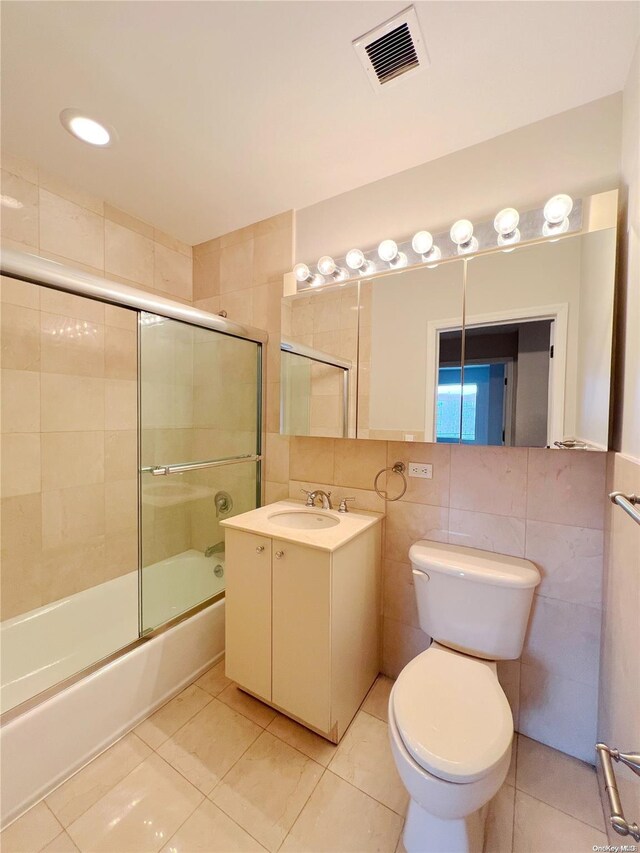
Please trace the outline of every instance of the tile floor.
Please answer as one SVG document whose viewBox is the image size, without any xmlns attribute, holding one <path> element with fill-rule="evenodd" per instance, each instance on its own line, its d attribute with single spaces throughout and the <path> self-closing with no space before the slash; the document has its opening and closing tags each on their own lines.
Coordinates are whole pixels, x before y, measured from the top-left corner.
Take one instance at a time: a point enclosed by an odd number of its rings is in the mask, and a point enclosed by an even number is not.
<svg viewBox="0 0 640 853">
<path fill-rule="evenodd" d="M 387 740 L 386 707 L 391 680 L 379 677 L 338 748 L 243 693 L 224 676 L 224 663 L 219 663 L 11 825 L 0 836 L 2 853 L 57 851 L 132 853 L 155 850 L 164 853 L 232 853 L 236 851 L 321 851 L 327 853 L 382 851 L 389 853 L 404 851 L 400 837 L 407 798 L 394 768 Z M 584 853 L 607 842 L 595 775 L 591 767 L 520 735 L 507 781 L 492 803 L 487 822 L 486 853 Z"/>
</svg>

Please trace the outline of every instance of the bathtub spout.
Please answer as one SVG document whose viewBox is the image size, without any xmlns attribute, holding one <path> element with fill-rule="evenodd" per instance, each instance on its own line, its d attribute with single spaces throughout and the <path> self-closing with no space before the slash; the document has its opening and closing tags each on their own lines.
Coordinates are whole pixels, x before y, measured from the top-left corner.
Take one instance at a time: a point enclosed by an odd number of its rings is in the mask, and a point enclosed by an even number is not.
<svg viewBox="0 0 640 853">
<path fill-rule="evenodd" d="M 218 553 L 224 552 L 225 548 L 224 540 L 218 543 L 207 547 L 204 553 L 205 557 L 210 557 Z"/>
</svg>

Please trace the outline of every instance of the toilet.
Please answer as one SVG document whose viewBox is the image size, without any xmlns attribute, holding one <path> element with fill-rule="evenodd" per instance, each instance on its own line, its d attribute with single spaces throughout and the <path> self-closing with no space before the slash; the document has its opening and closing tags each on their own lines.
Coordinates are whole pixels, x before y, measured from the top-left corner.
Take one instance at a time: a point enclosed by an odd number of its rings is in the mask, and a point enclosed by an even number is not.
<svg viewBox="0 0 640 853">
<path fill-rule="evenodd" d="M 540 582 L 539 570 L 529 561 L 462 546 L 441 544 L 424 540 L 415 543 L 409 551 L 421 628 L 434 639 L 430 647 L 412 660 L 400 673 L 389 698 L 389 733 L 395 765 L 410 797 L 403 838 L 406 853 L 482 853 L 487 805 L 503 784 L 509 768 L 513 735 L 513 721 L 510 706 L 497 678 L 497 661 L 517 659 L 521 653 L 535 588 Z"/>
</svg>

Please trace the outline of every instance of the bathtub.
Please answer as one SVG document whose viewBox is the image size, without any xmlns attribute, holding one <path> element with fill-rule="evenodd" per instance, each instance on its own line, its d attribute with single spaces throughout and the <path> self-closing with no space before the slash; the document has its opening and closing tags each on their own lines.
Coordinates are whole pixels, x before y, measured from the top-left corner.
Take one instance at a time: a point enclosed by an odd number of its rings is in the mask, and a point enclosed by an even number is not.
<svg viewBox="0 0 640 853">
<path fill-rule="evenodd" d="M 3 757 L 1 825 L 7 824 L 120 737 L 224 655 L 224 598 L 162 633 L 151 638 L 1 726 L 0 747 Z M 138 639 L 138 572 L 131 573 L 1 623 L 0 632 L 2 647 L 2 709 L 12 708 Z M 213 570 L 218 566 L 224 573 L 224 553 L 206 559 L 201 552 L 190 550 L 142 569 L 144 626 L 159 625 L 224 590 L 224 576 L 217 577 Z"/>
</svg>

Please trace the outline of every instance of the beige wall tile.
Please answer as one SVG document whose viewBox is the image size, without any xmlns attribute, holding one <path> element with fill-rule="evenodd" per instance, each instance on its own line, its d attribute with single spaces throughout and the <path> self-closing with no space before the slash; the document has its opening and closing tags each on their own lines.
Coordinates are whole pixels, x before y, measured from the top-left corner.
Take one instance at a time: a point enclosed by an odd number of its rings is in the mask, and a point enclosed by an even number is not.
<svg viewBox="0 0 640 853">
<path fill-rule="evenodd" d="M 104 319 L 105 325 L 126 329 L 133 331 L 137 331 L 137 313 L 133 310 L 114 305 L 104 304 Z"/>
<path fill-rule="evenodd" d="M 525 520 L 521 518 L 514 518 L 500 515 L 451 509 L 449 515 L 449 543 L 477 548 L 487 551 L 519 557 L 524 557 L 525 549 Z"/>
<path fill-rule="evenodd" d="M 270 481 L 284 484 L 289 482 L 289 438 L 278 433 L 267 433 L 266 440 L 265 478 Z"/>
<path fill-rule="evenodd" d="M 427 649 L 432 639 L 419 629 L 387 617 L 383 621 L 383 657 L 382 670 L 385 675 L 391 678 L 396 678 L 407 663 L 421 652 Z"/>
<path fill-rule="evenodd" d="M 133 231 L 150 240 L 154 241 L 154 230 L 153 226 L 146 223 L 107 203 L 104 203 L 104 214 L 105 220 L 116 224 Z"/>
<path fill-rule="evenodd" d="M 97 301 L 73 294 L 44 287 L 40 287 L 40 308 L 44 312 L 80 320 L 85 320 L 95 324 L 104 324 L 105 305 Z"/>
<path fill-rule="evenodd" d="M 385 535 L 385 551 L 386 557 L 397 562 L 408 562 L 408 553 L 412 544 L 421 539 L 428 539 L 439 542 L 448 542 L 448 520 L 449 510 L 445 508 L 401 502 L 392 503 L 388 501 Z"/>
<path fill-rule="evenodd" d="M 84 189 L 77 186 L 72 186 L 59 176 L 48 172 L 39 168 L 38 175 L 38 183 L 41 189 L 49 192 L 78 206 L 94 213 L 102 218 L 104 214 L 104 204 L 102 200 L 84 190 Z"/>
<path fill-rule="evenodd" d="M 37 247 L 39 242 L 38 195 L 38 187 L 32 183 L 3 169 L 0 176 L 0 184 L 3 196 L 8 197 L 7 202 L 2 204 L 0 223 L 1 232 L 3 237 L 20 243 L 26 246 Z"/>
<path fill-rule="evenodd" d="M 387 467 L 387 446 L 385 442 L 348 440 L 349 439 L 339 439 L 334 444 L 335 459 L 334 464 L 334 480 L 337 485 L 366 489 L 373 489 L 374 480 L 377 473 Z"/>
<path fill-rule="evenodd" d="M 2 432 L 40 432 L 40 373 L 33 372 L 3 369 L 1 373 L 1 387 L 2 401 L 1 414 Z"/>
<path fill-rule="evenodd" d="M 105 355 L 105 327 L 101 324 L 66 316 L 41 312 L 40 316 L 41 336 L 41 363 L 43 373 L 67 374 L 100 377 L 104 377 Z"/>
<path fill-rule="evenodd" d="M 98 378 L 57 374 L 41 374 L 41 404 L 42 408 L 41 419 L 43 432 L 77 431 L 94 431 L 104 429 L 105 421 L 104 394 L 104 380 Z"/>
<path fill-rule="evenodd" d="M 154 288 L 168 295 L 191 301 L 192 297 L 192 263 L 191 259 L 156 242 L 154 249 Z"/>
<path fill-rule="evenodd" d="M 106 326 L 105 332 L 104 375 L 111 379 L 128 379 L 136 380 L 138 372 L 138 356 L 137 335 L 136 331 L 112 326 Z"/>
<path fill-rule="evenodd" d="M 264 484 L 264 500 L 265 504 L 275 503 L 282 500 L 286 500 L 289 496 L 289 485 L 281 483 L 274 483 L 267 481 Z"/>
<path fill-rule="evenodd" d="M 133 430 L 137 428 L 137 382 L 133 380 L 115 379 L 107 379 L 104 385 L 105 428 L 110 431 L 121 430 Z"/>
<path fill-rule="evenodd" d="M 432 479 L 423 479 L 407 476 L 407 490 L 401 500 L 417 503 L 423 503 L 441 506 L 448 506 L 449 501 L 451 448 L 447 445 L 430 444 L 417 442 L 413 443 L 389 441 L 387 447 L 387 466 L 391 466 L 400 460 L 408 467 L 409 462 L 427 463 L 432 465 Z M 389 489 L 394 488 L 401 480 L 389 477 Z M 385 482 L 383 477 L 380 482 Z"/>
<path fill-rule="evenodd" d="M 247 288 L 224 292 L 220 296 L 220 310 L 226 311 L 229 319 L 239 323 L 251 324 L 253 315 L 253 292 L 251 287 Z"/>
<path fill-rule="evenodd" d="M 451 507 L 493 514 L 525 518 L 527 479 L 527 448 L 506 448 L 459 446 L 451 446 Z"/>
<path fill-rule="evenodd" d="M 191 259 L 192 259 L 193 250 L 191 246 L 164 232 L 154 228 L 153 233 L 153 238 L 155 242 L 162 245 Z"/>
<path fill-rule="evenodd" d="M 193 295 L 194 301 L 205 299 L 218 295 L 220 291 L 220 249 L 205 250 L 199 246 L 195 246 L 193 252 Z"/>
<path fill-rule="evenodd" d="M 134 478 L 137 473 L 137 432 L 133 430 L 109 430 L 104 433 L 104 474 L 106 482 L 110 482 Z"/>
<path fill-rule="evenodd" d="M 220 294 L 226 294 L 251 287 L 253 280 L 253 240 L 242 242 L 220 249 L 219 270 Z"/>
<path fill-rule="evenodd" d="M 1 363 L 3 368 L 21 370 L 38 371 L 40 367 L 40 327 L 39 311 L 10 304 L 2 305 L 0 332 L 1 340 Z"/>
<path fill-rule="evenodd" d="M 106 562 L 105 535 L 101 534 L 83 539 L 79 538 L 62 544 L 48 547 L 42 551 L 42 602 L 52 602 L 92 587 L 109 579 Z M 132 635 L 131 640 L 136 639 Z"/>
<path fill-rule="evenodd" d="M 509 702 L 513 717 L 515 730 L 519 730 L 520 685 L 520 673 L 521 665 L 519 660 L 517 661 L 497 661 L 497 672 L 499 681 Z"/>
<path fill-rule="evenodd" d="M 334 462 L 334 440 L 325 438 L 291 437 L 290 444 L 290 475 L 292 479 L 310 481 L 333 482 Z"/>
<path fill-rule="evenodd" d="M 38 169 L 36 165 L 29 161 L 3 150 L 0 156 L 2 164 L 2 168 L 34 184 L 38 184 Z"/>
<path fill-rule="evenodd" d="M 408 562 L 402 563 L 387 559 L 383 565 L 383 608 L 384 616 L 416 628 L 420 627 L 414 586 L 411 566 Z"/>
<path fill-rule="evenodd" d="M 83 263 L 99 269 L 104 268 L 104 235 L 103 220 L 100 215 L 40 188 L 40 246 L 41 250 L 55 253 L 63 257 Z"/>
<path fill-rule="evenodd" d="M 154 286 L 154 244 L 152 240 L 133 230 L 107 220 L 105 224 L 105 272 L 117 275 L 148 287 Z"/>
<path fill-rule="evenodd" d="M 551 675 L 541 666 L 521 665 L 521 675 L 519 732 L 589 763 L 594 760 L 594 745 L 596 741 L 597 704 L 597 688 L 577 681 Z"/>
<path fill-rule="evenodd" d="M 76 542 L 89 540 L 105 533 L 105 488 L 103 483 L 79 486 L 54 491 L 50 491 L 42 493 L 42 532 L 44 549 L 54 548 Z"/>
<path fill-rule="evenodd" d="M 293 267 L 293 244 L 291 227 L 284 228 L 276 229 L 266 234 L 258 234 L 254 237 L 253 244 L 252 277 L 254 284 L 262 284 L 276 277 L 281 277 Z"/>
<path fill-rule="evenodd" d="M 74 486 L 96 484 L 104 481 L 104 435 L 103 431 L 83 432 L 51 432 L 42 434 L 42 490 L 47 491 L 63 489 Z"/>
<path fill-rule="evenodd" d="M 137 510 L 138 504 L 137 485 L 137 478 L 105 483 L 104 487 L 105 503 L 105 530 L 108 535 L 121 531 L 137 529 Z"/>
<path fill-rule="evenodd" d="M 2 497 L 8 497 L 33 493 L 40 491 L 41 476 L 40 453 L 40 433 L 10 433 L 2 436 L 1 457 L 2 461 L 1 482 Z"/>
<path fill-rule="evenodd" d="M 26 495 L 3 498 L 1 504 L 2 559 L 1 590 L 2 620 L 27 612 L 43 604 L 41 574 L 41 497 L 39 493 Z"/>
<path fill-rule="evenodd" d="M 0 276 L 0 302 L 7 304 L 16 305 L 27 308 L 38 309 L 40 305 L 40 288 L 36 285 L 21 281 L 5 276 Z"/>
<path fill-rule="evenodd" d="M 529 452 L 529 479 L 527 517 L 534 520 L 600 529 L 604 526 L 604 514 L 606 453 L 597 452 L 567 452 L 531 448 Z"/>
<path fill-rule="evenodd" d="M 535 595 L 529 627 L 522 655 L 522 663 L 542 668 L 546 673 L 597 687 L 600 644 L 600 633 L 601 611 L 597 609 Z"/>
<path fill-rule="evenodd" d="M 530 520 L 526 524 L 526 557 L 534 562 L 541 571 L 542 581 L 536 592 L 543 596 L 598 608 L 602 603 L 603 549 L 603 531 Z"/>
</svg>

